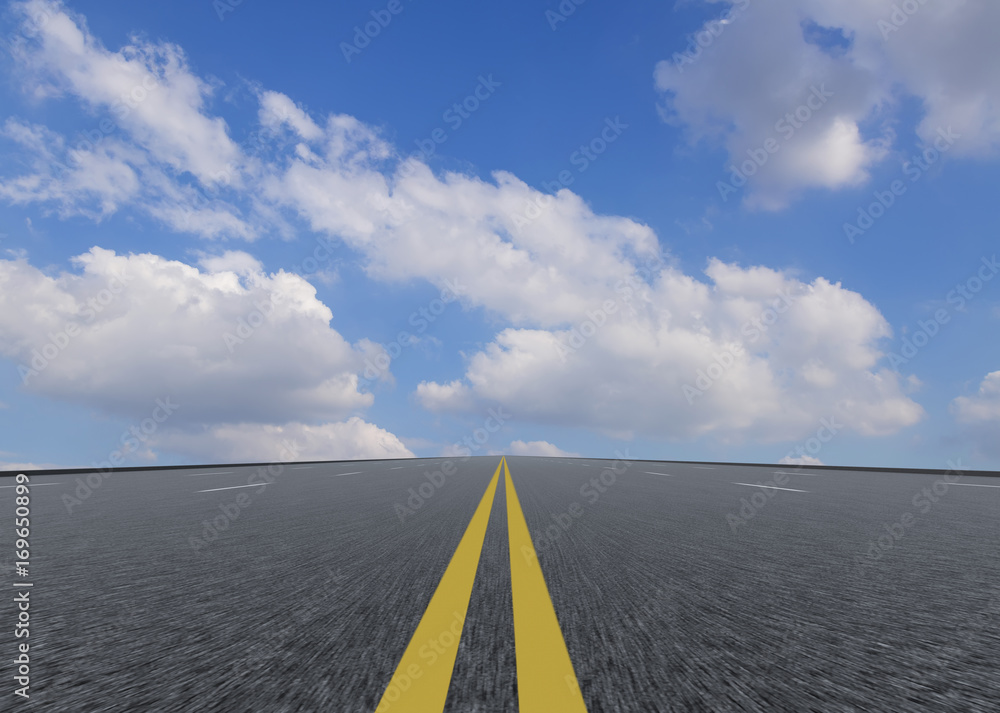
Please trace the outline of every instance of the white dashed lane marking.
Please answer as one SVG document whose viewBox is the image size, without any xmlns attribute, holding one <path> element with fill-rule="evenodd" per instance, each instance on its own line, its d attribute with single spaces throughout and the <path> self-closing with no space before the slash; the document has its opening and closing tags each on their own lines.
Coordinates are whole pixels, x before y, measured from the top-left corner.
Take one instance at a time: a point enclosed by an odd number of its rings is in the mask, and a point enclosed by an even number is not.
<svg viewBox="0 0 1000 713">
<path fill-rule="evenodd" d="M 734 484 L 741 485 L 751 487 L 757 487 L 773 489 L 787 491 L 805 493 L 810 492 L 804 490 L 785 488 L 780 487 L 761 484 L 753 484 L 737 482 L 732 483 Z"/>
<path fill-rule="evenodd" d="M 212 492 L 224 490 L 243 488 L 250 487 L 266 487 L 267 483 L 261 483 L 249 484 L 245 485 L 233 486 L 211 489 L 202 490 L 197 492 L 201 493 L 208 492 Z"/>
</svg>

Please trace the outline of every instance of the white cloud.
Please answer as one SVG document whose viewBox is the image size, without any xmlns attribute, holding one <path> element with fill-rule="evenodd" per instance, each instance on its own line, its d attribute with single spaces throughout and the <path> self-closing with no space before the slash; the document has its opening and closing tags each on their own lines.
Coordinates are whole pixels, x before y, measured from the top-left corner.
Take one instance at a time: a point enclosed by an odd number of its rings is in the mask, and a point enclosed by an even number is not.
<svg viewBox="0 0 1000 713">
<path fill-rule="evenodd" d="M 474 401 L 471 397 L 470 389 L 458 379 L 446 384 L 440 384 L 433 382 L 421 382 L 417 387 L 416 393 L 425 407 L 432 411 L 447 410 L 469 410 L 473 407 Z"/>
<path fill-rule="evenodd" d="M 214 183 L 229 164 L 240 160 L 240 151 L 228 136 L 225 121 L 218 117 L 207 117 L 202 110 L 212 88 L 190 72 L 183 50 L 169 43 L 152 44 L 135 38 L 118 52 L 109 51 L 89 31 L 83 18 L 70 12 L 62 3 L 45 0 L 30 0 L 14 5 L 24 19 L 46 17 L 35 37 L 17 48 L 16 55 L 50 94 L 68 92 L 82 100 L 100 116 L 110 118 L 150 151 L 156 159 L 171 166 L 176 172 L 190 172 L 205 184 Z"/>
<path fill-rule="evenodd" d="M 315 297 L 315 288 L 301 277 L 281 271 L 272 275 L 254 273 L 243 277 L 231 271 L 204 273 L 189 265 L 150 254 L 122 256 L 98 247 L 74 259 L 84 273 L 48 277 L 22 260 L 0 262 L 0 279 L 4 279 L 3 302 L 17 299 L 18 309 L 6 308 L 0 320 L 0 352 L 30 367 L 34 349 L 40 349 L 71 325 L 81 331 L 48 364 L 27 380 L 27 390 L 61 399 L 78 401 L 114 413 L 137 416 L 159 397 L 171 395 L 185 406 L 181 420 L 207 421 L 340 418 L 371 404 L 372 396 L 356 391 L 357 375 L 363 367 L 361 354 L 328 325 L 333 313 Z"/>
<path fill-rule="evenodd" d="M 368 272 L 377 279 L 400 281 L 422 278 L 442 288 L 456 278 L 468 285 L 461 297 L 496 312 L 515 323 L 532 322 L 553 325 L 573 319 L 590 304 L 594 290 L 603 290 L 634 273 L 629 257 L 654 255 L 657 244 L 652 230 L 629 219 L 595 215 L 579 197 L 566 190 L 551 199 L 508 173 L 496 173 L 494 183 L 459 174 L 434 175 L 423 163 L 404 162 L 388 179 L 373 165 L 367 169 L 328 162 L 314 166 L 295 158 L 281 177 L 267 184 L 270 199 L 292 207 L 316 231 L 336 235 L 368 258 Z M 546 197 L 552 202 L 535 221 L 520 223 L 527 206 Z"/>
<path fill-rule="evenodd" d="M 227 236 L 254 238 L 257 230 L 244 221 L 234 207 L 214 198 L 210 199 L 193 187 L 179 183 L 153 162 L 144 150 L 113 137 L 102 138 L 96 145 L 70 147 L 66 139 L 44 127 L 26 124 L 15 119 L 8 119 L 0 131 L 0 135 L 20 146 L 31 171 L 23 175 L 0 179 L 0 196 L 15 204 L 40 203 L 51 208 L 62 218 L 80 215 L 99 222 L 128 205 L 135 204 L 174 230 L 193 233 L 208 238 Z"/>
<path fill-rule="evenodd" d="M 961 427 L 963 436 L 973 444 L 980 455 L 992 458 L 1000 458 L 1000 383 L 1000 371 L 994 371 L 985 376 L 975 394 L 971 396 L 959 396 L 952 401 L 950 407 L 951 412 Z"/>
<path fill-rule="evenodd" d="M 293 422 L 280 425 L 264 424 L 218 424 L 201 433 L 171 431 L 161 438 L 154 437 L 156 446 L 167 450 L 184 453 L 202 462 L 271 462 L 287 460 L 305 461 L 312 460 L 344 460 L 410 458 L 415 456 L 395 435 L 356 416 L 344 422 L 323 424 L 314 426 Z"/>
<path fill-rule="evenodd" d="M 535 190 L 510 173 L 497 172 L 488 180 L 457 173 L 436 174 L 418 160 L 402 160 L 374 129 L 345 114 L 316 121 L 284 94 L 261 91 L 259 121 L 276 136 L 274 158 L 246 161 L 231 190 L 249 196 L 259 220 L 306 224 L 313 232 L 334 237 L 361 254 L 369 275 L 380 281 L 425 280 L 441 288 L 458 281 L 464 308 L 482 307 L 503 328 L 486 348 L 470 356 L 463 378 L 420 383 L 417 398 L 433 410 L 467 411 L 481 402 L 500 403 L 528 421 L 580 426 L 623 437 L 638 433 L 666 439 L 712 434 L 722 439 L 784 440 L 805 436 L 821 418 L 835 414 L 865 436 L 892 433 L 917 421 L 923 414 L 894 373 L 880 367 L 880 340 L 891 334 L 887 322 L 864 297 L 818 277 L 807 284 L 782 271 L 708 261 L 708 285 L 660 259 L 657 237 L 649 227 L 626 217 L 597 215 L 583 199 L 565 188 L 553 197 Z M 127 324 L 129 342 L 156 345 L 164 330 L 177 336 L 166 356 L 156 353 L 147 365 L 127 348 L 108 357 L 130 384 L 149 371 L 145 393 L 176 382 L 188 359 L 198 358 L 190 396 L 213 406 L 198 406 L 199 419 L 212 423 L 268 422 L 340 418 L 368 405 L 371 396 L 357 392 L 357 373 L 370 344 L 347 345 L 328 325 L 329 313 L 305 281 L 283 273 L 247 280 L 256 268 L 235 253 L 201 262 L 208 273 L 150 256 L 127 259 L 156 262 L 157 281 L 138 288 L 157 304 L 152 320 L 109 321 L 107 334 L 117 338 Z M 777 17 L 775 28 L 766 27 L 773 10 L 760 9 L 761 17 L 735 20 L 715 46 L 735 63 L 729 78 L 708 54 L 678 79 L 675 110 L 700 134 L 727 133 L 733 114 L 742 137 L 773 124 L 772 109 L 803 101 L 816 80 L 836 93 L 780 155 L 777 187 L 790 177 L 832 187 L 859 181 L 884 148 L 859 134 L 858 123 L 884 91 L 864 67 L 847 63 L 807 43 L 795 65 L 781 42 L 801 30 L 798 18 Z M 712 385 L 689 403 L 682 389 L 715 364 L 715 357 L 747 340 L 746 325 L 783 291 L 801 294 L 777 322 L 761 333 Z M 279 289 L 299 295 L 279 309 L 282 319 L 268 321 L 241 349 L 240 364 L 230 363 L 223 342 L 207 345 L 262 298 Z M 80 362 L 71 380 L 42 374 L 35 387 L 103 402 L 119 387 L 99 385 Z M 195 221 L 203 235 L 239 233 L 240 217 L 220 199 Z M 162 219 L 179 226 L 187 189 L 159 168 Z M 563 363 L 559 349 L 587 319 L 601 319 L 603 326 Z M 737 47 L 773 31 L 776 41 L 765 43 L 757 62 L 746 62 L 722 41 L 735 38 Z M 180 92 L 176 97 L 208 120 L 202 133 L 221 125 L 203 113 L 204 93 Z M 780 78 L 771 103 L 754 107 L 774 77 L 741 76 L 745 64 Z M 65 303 L 61 320 L 79 311 L 76 293 L 56 285 L 52 295 Z M 274 391 L 272 399 L 231 392 L 254 379 Z M 150 129 L 129 134 L 148 156 L 167 161 L 150 146 Z M 40 132 L 16 127 L 11 131 L 37 143 Z M 781 190 L 760 193 L 761 200 L 783 201 Z M 616 306 L 616 314 L 599 318 L 608 302 Z M 223 403 L 211 398 L 219 390 L 232 397 Z M 191 328 L 190 312 L 207 316 Z M 690 85 L 689 71 L 704 80 Z M 188 69 L 177 59 L 177 77 Z M 281 360 L 298 368 L 278 370 Z M 183 86 L 202 87 L 194 77 Z"/>
<path fill-rule="evenodd" d="M 109 139 L 90 152 L 68 148 L 63 138 L 43 126 L 25 124 L 9 117 L 0 131 L 0 135 L 18 144 L 28 152 L 32 173 L 0 182 L 0 194 L 12 203 L 21 204 L 36 201 L 55 205 L 62 218 L 79 213 L 95 220 L 99 220 L 117 211 L 121 205 L 135 198 L 140 192 L 140 165 L 144 163 L 141 154 L 118 141 Z"/>
<path fill-rule="evenodd" d="M 323 131 L 311 118 L 286 95 L 272 91 L 263 91 L 260 96 L 259 122 L 262 126 L 275 130 L 279 129 L 282 124 L 286 124 L 295 130 L 300 137 L 309 141 L 314 141 L 323 137 Z"/>
<path fill-rule="evenodd" d="M 98 221 L 133 203 L 173 229 L 212 238 L 228 236 L 252 239 L 259 233 L 261 216 L 245 219 L 238 208 L 221 200 L 222 191 L 240 187 L 250 165 L 228 134 L 225 121 L 204 112 L 212 88 L 191 72 L 183 52 L 176 45 L 147 43 L 136 38 L 117 52 L 108 51 L 89 31 L 83 18 L 70 13 L 61 3 L 35 0 L 14 5 L 24 18 L 42 18 L 38 32 L 14 45 L 13 52 L 18 62 L 15 78 L 41 98 L 70 93 L 95 117 L 72 141 L 43 127 L 8 118 L 0 135 L 20 146 L 29 173 L 0 179 L 0 195 L 13 203 L 39 202 L 54 209 L 62 218 L 79 214 Z"/>
<path fill-rule="evenodd" d="M 124 256 L 96 247 L 73 260 L 83 272 L 48 276 L 22 259 L 0 261 L 0 354 L 21 365 L 25 391 L 59 400 L 83 404 L 109 416 L 137 421 L 149 416 L 158 399 L 168 399 L 178 407 L 156 436 L 159 441 L 193 449 L 188 454 L 205 453 L 206 443 L 217 442 L 220 452 L 228 455 L 240 432 L 259 435 L 262 449 L 283 428 L 303 439 L 310 453 L 400 453 L 405 450 L 392 435 L 352 417 L 372 404 L 373 396 L 356 389 L 364 365 L 361 345 L 351 346 L 330 324 L 331 310 L 316 298 L 315 288 L 299 276 L 286 273 L 264 274 L 253 257 L 237 251 L 201 259 L 208 271 L 150 254 Z"/>
<path fill-rule="evenodd" d="M 952 410 L 959 422 L 968 423 L 997 422 L 1000 426 L 1000 371 L 988 373 L 981 383 L 977 393 L 971 397 L 959 396 L 952 403 Z"/>
<path fill-rule="evenodd" d="M 485 351 L 472 355 L 464 379 L 419 384 L 416 396 L 431 410 L 466 411 L 480 402 L 500 403 L 534 421 L 575 425 L 625 437 L 637 432 L 670 439 L 712 433 L 722 438 L 801 438 L 822 417 L 837 413 L 861 434 L 880 436 L 918 421 L 923 410 L 905 395 L 895 375 L 879 367 L 879 340 L 891 332 L 878 311 L 857 294 L 819 278 L 807 285 L 781 272 L 761 267 L 743 268 L 711 260 L 706 271 L 711 287 L 665 263 L 656 263 L 657 239 L 649 228 L 629 219 L 597 215 L 568 189 L 548 199 L 510 174 L 498 173 L 493 183 L 458 174 L 435 175 L 423 164 L 409 162 L 386 167 L 387 147 L 373 132 L 341 116 L 328 120 L 324 151 L 308 159 L 288 157 L 284 170 L 265 182 L 267 196 L 277 206 L 291 206 L 315 231 L 337 236 L 364 255 L 371 275 L 384 280 L 423 279 L 443 287 L 455 279 L 466 287 L 460 295 L 467 306 L 481 306 L 510 324 Z M 714 386 L 689 405 L 682 390 L 721 353 L 748 336 L 740 330 L 783 291 L 805 293 Z M 556 345 L 571 339 L 571 329 L 602 310 L 608 300 L 619 312 L 564 365 Z M 524 220 L 526 205 L 545 203 L 535 219 Z"/>
<path fill-rule="evenodd" d="M 288 97 L 273 91 L 259 91 L 259 118 L 276 151 L 273 164 L 261 158 L 242 160 L 232 173 L 232 186 L 206 194 L 178 180 L 150 130 L 130 131 L 119 143 L 105 137 L 98 148 L 111 153 L 104 174 L 122 178 L 90 180 L 90 172 L 101 178 L 93 160 L 84 167 L 68 157 L 67 141 L 54 134 L 46 142 L 24 127 L 12 132 L 40 165 L 31 174 L 0 182 L 0 192 L 13 202 L 39 201 L 56 204 L 62 215 L 81 213 L 99 220 L 131 201 L 175 230 L 193 232 L 209 237 L 253 238 L 272 227 L 283 234 L 292 232 L 281 215 L 291 211 L 315 231 L 336 236 L 366 256 L 369 273 L 377 279 L 405 281 L 422 278 L 442 287 L 455 277 L 475 275 L 468 301 L 497 311 L 515 323 L 538 321 L 550 326 L 572 319 L 588 304 L 589 294 L 633 273 L 629 258 L 648 256 L 656 252 L 656 237 L 649 228 L 626 218 L 595 215 L 582 199 L 567 190 L 552 198 L 527 186 L 511 174 L 497 173 L 492 183 L 456 173 L 438 177 L 419 161 L 400 162 L 392 149 L 374 130 L 348 115 L 330 115 L 325 122 L 316 122 Z M 83 22 L 55 9 L 50 26 L 61 28 L 56 36 L 73 35 L 80 39 L 70 56 L 87 60 L 70 66 L 58 44 L 37 43 L 21 50 L 23 65 L 46 67 L 59 86 L 99 86 L 107 53 L 87 31 Z M 177 81 L 187 87 L 205 86 L 186 66 L 179 47 L 143 45 L 134 51 L 122 50 L 120 62 L 137 62 L 148 56 L 169 55 Z M 195 126 L 224 128 L 224 124 L 205 114 L 204 92 L 172 94 L 180 112 L 197 116 Z M 56 160 L 68 164 L 73 180 L 45 173 Z M 249 220 L 228 200 L 244 199 L 253 207 Z M 526 219 L 531 207 L 547 203 L 538 218 Z M 299 142 L 288 152 L 287 131 L 310 145 Z M 182 134 L 189 130 L 186 121 L 168 124 Z M 151 71 L 148 62 L 133 71 Z M 193 133 L 208 135 L 208 128 Z"/>
<path fill-rule="evenodd" d="M 441 449 L 440 456 L 444 458 L 465 458 L 468 454 L 468 449 L 461 446 L 461 444 L 449 444 Z"/>
<path fill-rule="evenodd" d="M 822 461 L 816 457 L 810 456 L 793 457 L 785 456 L 778 461 L 779 464 L 786 465 L 803 465 L 810 466 L 823 465 Z"/>
<path fill-rule="evenodd" d="M 570 329 L 504 329 L 487 348 L 470 356 L 464 379 L 445 384 L 422 383 L 416 395 L 432 411 L 464 410 L 496 402 L 529 421 L 578 426 L 625 438 L 640 433 L 653 438 L 676 439 L 711 434 L 725 441 L 752 438 L 770 442 L 803 438 L 825 417 L 836 415 L 851 430 L 869 436 L 890 434 L 921 419 L 924 410 L 904 394 L 906 385 L 892 372 L 880 366 L 879 342 L 892 333 L 882 315 L 859 295 L 821 278 L 807 284 L 779 271 L 758 267 L 745 269 L 712 260 L 706 271 L 714 285 L 704 285 L 670 267 L 662 270 L 644 295 L 604 293 L 593 297 L 613 299 L 615 309 L 603 316 L 603 327 L 584 321 Z"/>
<path fill-rule="evenodd" d="M 19 471 L 42 470 L 59 469 L 63 466 L 49 463 L 42 463 L 38 464 L 29 462 L 8 462 L 0 461 L 0 471 Z"/>
<path fill-rule="evenodd" d="M 249 277 L 263 273 L 263 265 L 258 259 L 243 251 L 229 250 L 220 255 L 214 255 L 200 252 L 198 264 L 209 273 L 230 272 L 245 277 Z"/>
<path fill-rule="evenodd" d="M 894 16 L 899 25 L 887 24 L 899 4 L 889 0 L 788 0 L 766 3 L 722 0 L 715 5 L 734 15 L 725 26 L 708 24 L 696 34 L 707 47 L 698 53 L 682 46 L 655 67 L 655 84 L 665 98 L 664 114 L 669 121 L 684 126 L 693 140 L 722 141 L 737 167 L 772 137 L 779 147 L 749 181 L 745 201 L 750 207 L 781 209 L 802 190 L 814 187 L 834 189 L 866 182 L 869 169 L 888 155 L 887 148 L 894 136 L 894 112 L 904 94 L 918 98 L 925 111 L 916 133 L 930 143 L 938 130 L 952 127 L 961 136 L 952 153 L 968 156 L 994 155 L 1000 146 L 1000 56 L 991 30 L 1000 24 L 1000 5 L 990 0 L 922 3 L 913 15 Z M 817 29 L 841 33 L 840 41 L 817 40 Z M 808 97 L 818 88 L 832 95 L 823 102 Z M 795 119 L 793 114 L 809 100 L 814 106 Z M 865 135 L 866 122 L 876 128 Z M 724 182 L 731 174 L 719 172 Z"/>
<path fill-rule="evenodd" d="M 565 451 L 546 441 L 534 441 L 526 442 L 522 440 L 514 440 L 506 450 L 498 453 L 507 453 L 517 456 L 565 457 L 580 457 L 578 453 Z"/>
</svg>

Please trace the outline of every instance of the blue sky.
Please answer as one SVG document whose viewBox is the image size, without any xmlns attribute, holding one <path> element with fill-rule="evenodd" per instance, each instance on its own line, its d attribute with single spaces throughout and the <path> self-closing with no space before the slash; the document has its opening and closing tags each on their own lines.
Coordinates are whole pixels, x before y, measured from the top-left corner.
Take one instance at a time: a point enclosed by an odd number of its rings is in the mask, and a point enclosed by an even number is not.
<svg viewBox="0 0 1000 713">
<path fill-rule="evenodd" d="M 1000 284 L 996 272 L 1000 57 L 990 33 L 1000 9 L 986 0 L 935 4 L 848 1 L 493 4 L 396 2 L 320 5 L 82 2 L 63 4 L 38 1 L 5 6 L 0 167 L 0 464 L 9 467 L 174 463 L 512 453 L 717 460 L 926 467 L 1000 468 Z"/>
</svg>

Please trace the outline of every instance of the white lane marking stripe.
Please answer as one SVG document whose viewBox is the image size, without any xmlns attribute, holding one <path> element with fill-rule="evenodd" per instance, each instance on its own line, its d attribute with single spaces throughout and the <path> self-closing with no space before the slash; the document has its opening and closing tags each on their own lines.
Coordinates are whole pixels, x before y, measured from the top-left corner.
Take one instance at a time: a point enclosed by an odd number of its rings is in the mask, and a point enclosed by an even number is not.
<svg viewBox="0 0 1000 713">
<path fill-rule="evenodd" d="M 360 471 L 357 472 L 353 472 L 343 473 L 333 474 L 334 477 L 339 476 L 343 476 L 357 474 L 363 473 Z"/>
<path fill-rule="evenodd" d="M 752 484 L 746 483 L 734 482 L 734 484 L 747 486 L 750 487 L 760 487 L 781 490 L 795 492 L 799 492 L 806 493 L 810 491 L 808 491 L 788 488 L 784 488 L 776 486 L 765 485 L 761 484 Z"/>
<path fill-rule="evenodd" d="M 774 474 L 795 475 L 799 475 L 815 477 L 823 477 L 823 474 L 809 473 L 800 472 L 792 471 L 774 471 Z"/>
<path fill-rule="evenodd" d="M 401 466 L 398 466 L 400 467 L 393 467 L 389 469 L 401 469 L 405 467 Z"/>
<path fill-rule="evenodd" d="M 952 482 L 947 484 L 954 485 L 976 487 L 981 487 L 1000 488 L 1000 485 L 981 484 L 971 483 L 956 483 Z"/>
<path fill-rule="evenodd" d="M 245 485 L 224 487 L 220 488 L 211 489 L 196 491 L 200 493 L 207 492 L 212 492 L 224 490 L 241 488 L 250 487 L 266 487 L 269 483 L 264 482 L 262 483 L 251 484 Z"/>
<path fill-rule="evenodd" d="M 668 476 L 672 476 L 672 474 L 658 472 L 644 471 L 644 473 L 649 474 L 661 475 Z"/>
<path fill-rule="evenodd" d="M 211 472 L 193 473 L 189 473 L 183 474 L 188 477 L 207 475 L 230 474 L 235 471 L 213 471 Z"/>
<path fill-rule="evenodd" d="M 39 487 L 49 485 L 59 485 L 62 483 L 54 483 L 50 482 L 48 483 L 27 483 L 21 484 L 28 488 Z M 4 486 L 0 486 L 0 488 L 12 488 L 19 487 L 16 485 L 6 485 Z"/>
</svg>

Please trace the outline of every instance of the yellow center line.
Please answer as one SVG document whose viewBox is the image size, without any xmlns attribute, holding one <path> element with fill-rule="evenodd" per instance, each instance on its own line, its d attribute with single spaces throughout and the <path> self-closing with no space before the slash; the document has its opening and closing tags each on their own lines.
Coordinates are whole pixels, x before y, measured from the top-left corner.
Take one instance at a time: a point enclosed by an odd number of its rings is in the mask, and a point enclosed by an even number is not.
<svg viewBox="0 0 1000 713">
<path fill-rule="evenodd" d="M 443 711 L 455 663 L 459 643 L 472 591 L 502 465 L 502 460 L 490 482 L 443 576 L 376 709 L 376 713 L 396 712 L 409 713 L 439 713 Z"/>
<path fill-rule="evenodd" d="M 502 462 L 505 478 L 512 589 L 519 711 L 523 713 L 586 713 L 586 707 L 531 538 L 529 531 L 504 458 Z"/>
</svg>

